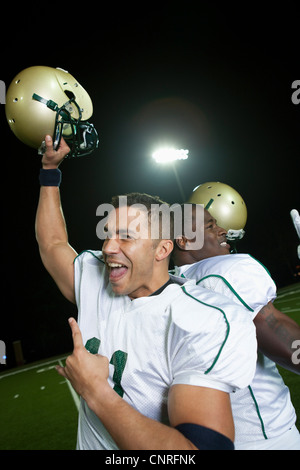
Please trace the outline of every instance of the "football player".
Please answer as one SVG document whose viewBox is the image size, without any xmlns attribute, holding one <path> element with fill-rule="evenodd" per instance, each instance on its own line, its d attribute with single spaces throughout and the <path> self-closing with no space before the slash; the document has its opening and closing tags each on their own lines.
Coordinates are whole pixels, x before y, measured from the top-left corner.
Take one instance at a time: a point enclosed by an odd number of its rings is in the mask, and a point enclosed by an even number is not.
<svg viewBox="0 0 300 470">
<path fill-rule="evenodd" d="M 273 306 L 273 301 L 276 297 L 276 286 L 266 268 L 258 261 L 248 254 L 231 253 L 231 247 L 228 242 L 226 230 L 218 225 L 218 218 L 222 219 L 228 228 L 234 224 L 239 233 L 244 227 L 246 220 L 243 205 L 232 204 L 232 201 L 237 201 L 236 191 L 226 185 L 219 183 L 204 184 L 197 202 L 205 207 L 213 200 L 217 201 L 215 205 L 211 204 L 210 211 L 204 209 L 204 244 L 200 250 L 189 250 L 190 242 L 184 235 L 176 240 L 173 253 L 173 262 L 176 267 L 174 273 L 188 279 L 195 279 L 198 286 L 202 286 L 225 295 L 238 304 L 246 307 L 245 311 L 253 320 L 256 327 L 259 351 L 255 376 L 251 384 L 246 388 L 231 395 L 231 400 L 235 426 L 235 449 L 300 449 L 300 436 L 295 424 L 296 416 L 289 392 L 276 367 L 275 362 L 300 375 L 300 366 L 292 362 L 293 351 L 292 346 L 294 340 L 300 338 L 300 326 Z M 211 197 L 213 184 L 217 185 L 217 196 Z"/>
<path fill-rule="evenodd" d="M 168 266 L 173 244 L 172 239 L 149 239 L 149 217 L 151 204 L 157 202 L 157 198 L 136 194 L 129 196 L 126 207 L 118 205 L 119 198 L 114 199 L 114 212 L 108 215 L 107 234 L 102 251 L 86 251 L 78 255 L 69 243 L 59 194 L 60 174 L 58 166 L 69 150 L 63 138 L 57 150 L 53 148 L 53 140 L 49 136 L 45 138 L 46 150 L 43 156 L 40 178 L 41 188 L 36 220 L 36 234 L 43 262 L 64 295 L 78 306 L 78 328 L 75 319 L 71 321 L 74 343 L 74 351 L 67 361 L 65 368 L 58 367 L 59 373 L 68 379 L 81 396 L 77 449 L 233 449 L 234 431 L 229 394 L 251 383 L 256 363 L 256 346 L 255 329 L 250 317 L 226 297 L 198 287 L 195 282 L 169 276 Z M 132 217 L 130 210 L 133 203 L 142 203 L 145 209 L 140 212 L 144 232 L 139 237 L 129 228 Z"/>
</svg>

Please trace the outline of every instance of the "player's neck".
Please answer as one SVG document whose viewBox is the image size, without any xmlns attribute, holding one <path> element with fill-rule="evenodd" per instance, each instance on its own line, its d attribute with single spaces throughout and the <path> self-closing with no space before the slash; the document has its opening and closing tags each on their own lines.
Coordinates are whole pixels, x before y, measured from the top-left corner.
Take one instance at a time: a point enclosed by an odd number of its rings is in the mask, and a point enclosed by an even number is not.
<svg viewBox="0 0 300 470">
<path fill-rule="evenodd" d="M 179 267 L 185 265 L 192 264 L 196 262 L 201 260 L 201 257 L 197 256 L 198 255 L 198 251 L 197 250 L 193 251 L 185 251 L 181 250 L 183 251 L 178 251 L 175 255 L 175 252 L 173 258 L 174 265 Z"/>
<path fill-rule="evenodd" d="M 142 297 L 147 297 L 153 294 L 157 291 L 169 281 L 169 275 L 168 271 L 158 276 L 153 275 L 151 279 L 148 280 L 147 285 L 146 283 L 138 288 L 137 290 L 129 294 L 129 298 L 132 300 Z"/>
</svg>

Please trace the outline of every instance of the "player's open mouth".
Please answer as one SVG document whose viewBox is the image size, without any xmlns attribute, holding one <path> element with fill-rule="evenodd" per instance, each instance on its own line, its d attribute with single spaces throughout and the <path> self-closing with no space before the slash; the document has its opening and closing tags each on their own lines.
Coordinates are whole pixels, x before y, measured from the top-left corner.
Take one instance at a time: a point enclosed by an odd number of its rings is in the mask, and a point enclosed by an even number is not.
<svg viewBox="0 0 300 470">
<path fill-rule="evenodd" d="M 109 280 L 113 282 L 120 280 L 127 272 L 128 269 L 129 268 L 124 265 L 118 263 L 112 262 L 108 262 L 107 264 L 109 275 Z"/>
<path fill-rule="evenodd" d="M 230 245 L 225 241 L 224 241 L 220 243 L 220 246 L 225 248 L 230 249 Z"/>
</svg>

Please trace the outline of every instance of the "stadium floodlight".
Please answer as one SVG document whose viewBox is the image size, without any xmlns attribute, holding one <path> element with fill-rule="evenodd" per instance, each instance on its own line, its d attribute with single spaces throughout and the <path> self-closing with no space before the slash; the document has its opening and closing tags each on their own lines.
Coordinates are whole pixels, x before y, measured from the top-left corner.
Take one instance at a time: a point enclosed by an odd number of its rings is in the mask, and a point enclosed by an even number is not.
<svg viewBox="0 0 300 470">
<path fill-rule="evenodd" d="M 188 156 L 189 150 L 183 149 L 177 149 L 169 147 L 165 147 L 167 148 L 162 148 L 156 151 L 152 154 L 152 157 L 159 163 L 166 163 L 173 162 L 177 160 L 184 160 L 188 158 Z"/>
<path fill-rule="evenodd" d="M 177 149 L 170 147 L 161 148 L 153 153 L 152 156 L 156 161 L 158 163 L 166 164 L 167 163 L 171 163 L 176 179 L 178 186 L 183 202 L 186 200 L 182 185 L 178 174 L 175 167 L 174 162 L 177 160 L 186 160 L 188 157 L 189 150 L 185 149 Z"/>
</svg>

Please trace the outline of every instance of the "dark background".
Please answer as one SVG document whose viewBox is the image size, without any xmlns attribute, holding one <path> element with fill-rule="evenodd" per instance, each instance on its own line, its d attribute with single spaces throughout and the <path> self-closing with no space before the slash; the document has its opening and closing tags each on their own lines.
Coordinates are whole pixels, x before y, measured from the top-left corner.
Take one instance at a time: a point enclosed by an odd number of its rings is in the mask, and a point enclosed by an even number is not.
<svg viewBox="0 0 300 470">
<path fill-rule="evenodd" d="M 33 65 L 47 65 L 68 70 L 90 94 L 95 109 L 91 121 L 100 134 L 100 147 L 91 156 L 67 160 L 62 165 L 63 178 L 61 194 L 71 244 L 79 252 L 85 249 L 98 249 L 101 245 L 96 236 L 96 208 L 116 194 L 133 191 L 156 194 L 170 203 L 183 201 L 173 172 L 168 166 L 159 166 L 150 156 L 161 143 L 170 142 L 179 147 L 189 149 L 189 159 L 175 163 L 185 193 L 188 197 L 195 186 L 208 181 L 221 181 L 235 188 L 245 200 L 248 210 L 245 238 L 238 244 L 238 251 L 250 253 L 266 265 L 279 287 L 299 281 L 298 239 L 289 214 L 292 208 L 300 209 L 299 184 L 300 106 L 292 103 L 292 83 L 300 78 L 299 61 L 299 12 L 292 3 L 277 3 L 264 10 L 253 3 L 235 7 L 188 1 L 118 5 L 65 4 L 7 7 L 2 20 L 1 45 L 1 78 L 8 86 L 18 71 Z M 63 298 L 41 264 L 34 232 L 34 223 L 39 191 L 38 176 L 40 160 L 35 151 L 18 141 L 9 129 L 2 104 L 0 118 L 1 146 L 2 254 L 1 270 L 3 280 L 0 337 L 7 345 L 7 366 L 15 365 L 12 342 L 21 339 L 24 357 L 27 362 L 68 351 L 72 346 L 67 320 L 69 315 L 76 315 L 76 309 Z"/>
</svg>

